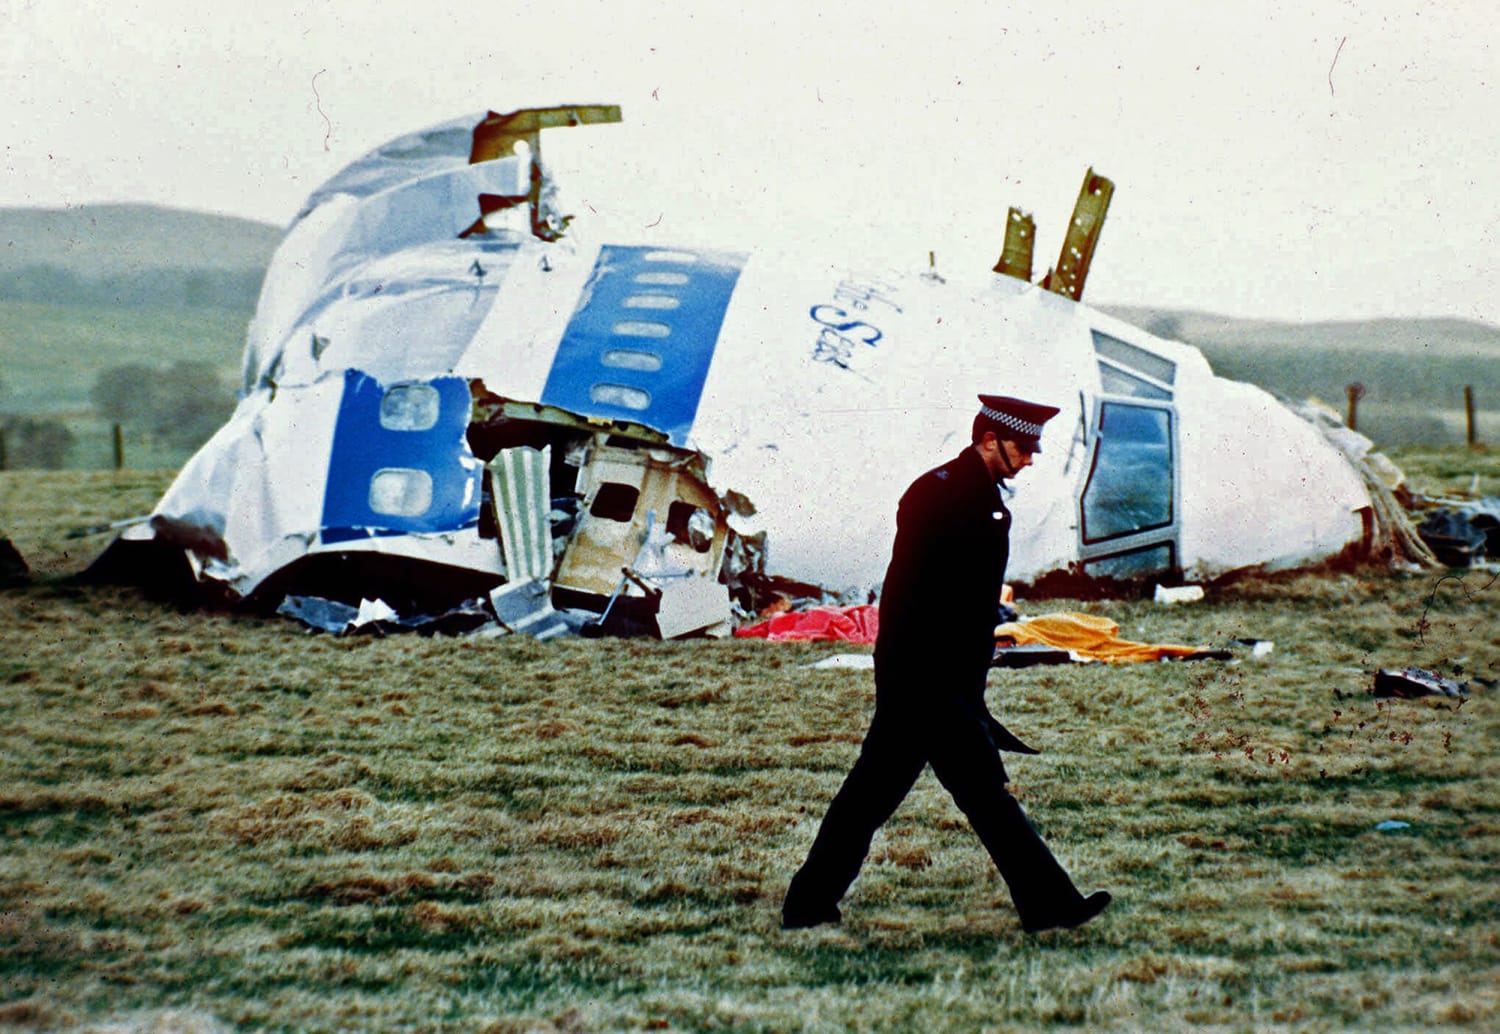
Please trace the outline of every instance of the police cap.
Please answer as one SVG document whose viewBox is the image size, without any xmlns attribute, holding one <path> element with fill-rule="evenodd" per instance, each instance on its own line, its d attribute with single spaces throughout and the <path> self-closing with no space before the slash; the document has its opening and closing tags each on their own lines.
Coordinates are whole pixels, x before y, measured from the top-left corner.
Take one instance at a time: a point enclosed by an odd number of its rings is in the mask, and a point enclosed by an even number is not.
<svg viewBox="0 0 1500 1034">
<path fill-rule="evenodd" d="M 979 395 L 980 407 L 979 417 L 999 438 L 1012 440 L 1032 453 L 1040 453 L 1040 437 L 1043 425 L 1060 411 L 1057 407 L 1037 403 L 1011 397 L 988 395 Z"/>
</svg>

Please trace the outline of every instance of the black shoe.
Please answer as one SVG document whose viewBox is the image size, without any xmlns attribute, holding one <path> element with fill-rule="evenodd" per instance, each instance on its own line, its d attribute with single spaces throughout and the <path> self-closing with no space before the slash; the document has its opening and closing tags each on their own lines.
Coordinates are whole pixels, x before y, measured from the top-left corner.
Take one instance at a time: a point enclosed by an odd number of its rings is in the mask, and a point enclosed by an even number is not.
<svg viewBox="0 0 1500 1034">
<path fill-rule="evenodd" d="M 1060 912 L 1055 912 L 1023 918 L 1022 922 L 1023 930 L 1029 934 L 1039 933 L 1047 930 L 1071 928 L 1081 926 L 1097 916 L 1112 902 L 1112 895 L 1106 891 L 1098 891 L 1079 901 L 1072 909 Z"/>
<path fill-rule="evenodd" d="M 838 924 L 841 920 L 841 913 L 837 906 L 831 906 L 828 910 L 804 913 L 798 912 L 783 912 L 781 926 L 782 930 L 793 930 L 809 928 L 826 924 Z"/>
</svg>

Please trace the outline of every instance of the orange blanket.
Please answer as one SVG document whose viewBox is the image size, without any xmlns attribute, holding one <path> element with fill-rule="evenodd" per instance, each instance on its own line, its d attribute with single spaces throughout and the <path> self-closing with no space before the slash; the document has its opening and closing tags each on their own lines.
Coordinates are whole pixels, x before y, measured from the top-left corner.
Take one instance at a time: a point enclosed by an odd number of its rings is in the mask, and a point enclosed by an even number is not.
<svg viewBox="0 0 1500 1034">
<path fill-rule="evenodd" d="M 1151 661 L 1191 655 L 1204 648 L 1169 644 L 1152 644 L 1133 642 L 1119 638 L 1119 625 L 1108 618 L 1080 613 L 1064 612 L 1039 616 L 1023 622 L 1010 622 L 996 627 L 995 636 L 1000 645 L 1040 644 L 1068 650 L 1079 657 L 1113 663 Z"/>
</svg>

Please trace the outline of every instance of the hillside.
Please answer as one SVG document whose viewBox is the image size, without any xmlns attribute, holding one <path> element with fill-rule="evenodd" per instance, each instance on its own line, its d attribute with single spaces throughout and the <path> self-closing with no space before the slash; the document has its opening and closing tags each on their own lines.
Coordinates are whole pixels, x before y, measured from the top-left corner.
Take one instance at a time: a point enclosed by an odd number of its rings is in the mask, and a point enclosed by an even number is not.
<svg viewBox="0 0 1500 1034">
<path fill-rule="evenodd" d="M 141 268 L 187 268 L 206 271 L 263 271 L 284 229 L 249 219 L 138 204 L 99 204 L 58 209 L 0 208 L 0 272 L 8 273 L 31 266 L 53 267 L 83 277 L 115 275 Z"/>
<path fill-rule="evenodd" d="M 1473 389 L 1480 440 L 1493 441 L 1500 432 L 1500 335 L 1500 328 L 1460 319 L 1425 318 L 1297 323 L 1236 319 L 1205 313 L 1133 307 L 1105 307 L 1105 311 L 1157 335 L 1199 347 L 1217 375 L 1251 383 L 1288 398 L 1318 397 L 1344 411 L 1347 387 L 1356 382 L 1365 388 L 1357 414 L 1358 428 L 1381 444 L 1432 445 L 1465 440 L 1464 387 Z"/>
<path fill-rule="evenodd" d="M 265 268 L 283 230 L 251 220 L 144 205 L 99 205 L 62 209 L 0 209 L 0 300 L 40 303 L 154 307 L 253 306 Z"/>
<path fill-rule="evenodd" d="M 1448 357 L 1473 356 L 1500 361 L 1500 327 L 1456 318 L 1395 318 L 1297 323 L 1267 320 L 1237 319 L 1209 313 L 1126 306 L 1101 306 L 1102 310 L 1155 334 L 1223 354 L 1236 347 L 1261 351 L 1278 349 L 1348 351 L 1367 353 L 1420 354 Z"/>
</svg>

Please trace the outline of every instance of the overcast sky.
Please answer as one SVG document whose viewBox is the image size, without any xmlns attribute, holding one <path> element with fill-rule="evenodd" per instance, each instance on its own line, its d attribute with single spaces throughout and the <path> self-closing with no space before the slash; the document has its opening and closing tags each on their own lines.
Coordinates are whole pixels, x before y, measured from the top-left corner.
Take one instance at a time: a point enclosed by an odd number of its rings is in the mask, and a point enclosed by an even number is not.
<svg viewBox="0 0 1500 1034">
<path fill-rule="evenodd" d="M 1031 211 L 1038 222 L 1038 274 L 1054 259 L 1086 167 L 1117 183 L 1085 297 L 1098 303 L 1155 304 L 1286 320 L 1412 315 L 1462 316 L 1500 325 L 1495 253 L 1500 233 L 1500 91 L 1496 84 L 1500 15 L 1492 0 L 1216 3 L 1071 0 L 1067 3 L 715 0 L 677 4 L 567 0 L 450 3 L 169 0 L 0 0 L 4 147 L 0 205 L 58 206 L 134 200 L 286 223 L 316 184 L 381 141 L 465 113 L 567 102 L 620 103 L 624 125 L 551 131 L 543 146 L 579 212 L 625 234 L 650 226 L 655 238 L 846 249 L 877 264 L 922 264 L 933 249 L 941 269 L 988 268 L 998 255 L 1008 205 Z"/>
</svg>

